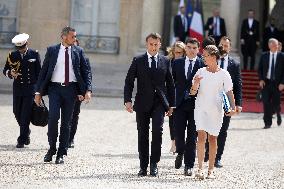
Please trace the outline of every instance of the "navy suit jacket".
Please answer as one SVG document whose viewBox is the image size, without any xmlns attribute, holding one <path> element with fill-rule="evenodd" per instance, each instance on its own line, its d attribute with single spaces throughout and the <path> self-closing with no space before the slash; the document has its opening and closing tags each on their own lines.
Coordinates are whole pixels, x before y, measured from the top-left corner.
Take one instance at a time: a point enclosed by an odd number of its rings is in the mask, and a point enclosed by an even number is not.
<svg viewBox="0 0 284 189">
<path fill-rule="evenodd" d="M 284 58 L 283 53 L 278 52 L 277 55 L 275 65 L 275 80 L 278 86 L 281 82 L 281 84 L 284 84 Z M 264 52 L 261 56 L 259 64 L 258 73 L 260 81 L 261 80 L 266 80 L 267 78 L 267 73 L 269 69 L 269 62 L 270 52 Z"/>
<path fill-rule="evenodd" d="M 132 99 L 132 94 L 134 86 L 135 79 L 137 79 L 137 93 L 135 97 L 134 108 L 135 112 L 148 112 L 152 109 L 154 102 L 155 93 L 157 92 L 157 88 L 162 92 L 163 92 L 167 99 L 170 107 L 175 107 L 175 99 L 174 84 L 171 72 L 171 68 L 170 61 L 166 57 L 162 55 L 158 55 L 158 59 L 157 63 L 158 67 L 154 74 L 149 67 L 148 58 L 147 53 L 144 54 L 136 57 L 134 57 L 131 65 L 129 69 L 125 80 L 124 93 L 124 103 L 128 102 L 132 102 L 131 97 Z"/>
<path fill-rule="evenodd" d="M 71 56 L 74 73 L 77 80 L 78 86 L 78 94 L 85 95 L 86 91 L 92 91 L 92 84 L 91 86 L 92 79 L 92 75 L 90 66 L 86 59 L 82 48 L 77 46 L 72 46 L 71 49 Z M 39 75 L 39 76 L 36 87 L 36 91 L 40 93 L 43 96 L 47 94 L 48 94 L 48 86 L 51 81 L 51 79 L 57 60 L 60 47 L 61 44 L 56 44 L 58 45 L 51 46 L 47 48 L 47 50 L 41 71 Z"/>
<path fill-rule="evenodd" d="M 236 106 L 242 106 L 242 82 L 240 70 L 240 63 L 236 62 L 233 58 L 229 56 L 228 59 L 228 65 L 227 70 L 229 73 L 231 77 L 233 84 L 233 91 L 235 99 L 235 102 Z"/>
<path fill-rule="evenodd" d="M 185 71 L 185 61 L 186 57 L 182 57 L 184 58 L 181 58 L 174 60 L 173 65 L 172 71 L 176 89 L 176 107 L 178 108 L 181 104 L 183 101 L 185 94 L 185 92 L 188 92 L 192 85 L 192 81 L 194 76 L 199 68 L 201 68 L 205 66 L 201 58 L 197 57 L 196 61 L 192 70 L 192 72 L 189 78 L 187 79 L 186 80 Z M 195 99 L 195 97 L 191 98 L 194 99 Z"/>
<path fill-rule="evenodd" d="M 209 26 L 213 24 L 214 20 L 214 17 L 209 17 L 211 18 L 208 18 L 206 25 L 204 27 L 205 30 L 208 30 L 208 34 L 210 37 L 210 35 L 214 36 L 214 28 L 211 28 L 210 30 Z M 219 17 L 220 25 L 220 34 L 221 36 L 225 36 L 227 35 L 226 32 L 225 20 L 223 18 Z"/>
</svg>

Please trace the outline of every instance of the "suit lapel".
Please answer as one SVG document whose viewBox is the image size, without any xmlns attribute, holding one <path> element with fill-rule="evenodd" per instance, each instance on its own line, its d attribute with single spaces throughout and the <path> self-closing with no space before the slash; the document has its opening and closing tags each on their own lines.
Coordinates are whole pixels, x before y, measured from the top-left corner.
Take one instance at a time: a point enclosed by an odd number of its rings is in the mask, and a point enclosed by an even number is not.
<svg viewBox="0 0 284 189">
<path fill-rule="evenodd" d="M 75 46 L 71 46 L 71 57 L 73 69 L 76 67 L 76 63 L 78 62 L 75 61 L 75 57 L 76 51 L 74 47 Z"/>
</svg>

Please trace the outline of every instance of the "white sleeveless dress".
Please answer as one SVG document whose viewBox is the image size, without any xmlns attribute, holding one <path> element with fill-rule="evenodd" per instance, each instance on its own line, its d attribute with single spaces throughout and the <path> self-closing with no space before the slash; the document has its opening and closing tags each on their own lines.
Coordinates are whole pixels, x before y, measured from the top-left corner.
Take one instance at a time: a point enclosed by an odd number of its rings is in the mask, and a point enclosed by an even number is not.
<svg viewBox="0 0 284 189">
<path fill-rule="evenodd" d="M 203 79 L 201 79 L 195 104 L 194 117 L 196 125 L 196 130 L 203 130 L 210 134 L 214 136 L 218 136 L 222 125 L 224 113 L 223 109 L 222 98 L 222 93 L 223 91 L 227 92 L 233 89 L 233 85 L 230 74 L 226 70 L 222 69 L 214 73 L 207 71 L 206 67 L 199 69 L 195 75 L 199 75 L 203 77 Z"/>
</svg>

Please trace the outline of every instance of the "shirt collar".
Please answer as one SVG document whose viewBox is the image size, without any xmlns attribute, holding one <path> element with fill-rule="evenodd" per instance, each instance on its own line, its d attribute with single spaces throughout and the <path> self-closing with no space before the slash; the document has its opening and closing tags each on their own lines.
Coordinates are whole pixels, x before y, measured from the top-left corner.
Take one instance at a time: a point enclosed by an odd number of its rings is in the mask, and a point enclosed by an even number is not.
<svg viewBox="0 0 284 189">
<path fill-rule="evenodd" d="M 192 62 L 196 62 L 197 56 L 191 59 L 189 59 L 190 58 L 186 56 L 186 61 L 190 61 L 191 60 Z"/>
<path fill-rule="evenodd" d="M 152 56 L 152 54 L 151 56 L 147 50 L 147 55 L 149 60 Z M 157 52 L 155 56 L 154 54 L 154 56 L 157 61 L 158 55 L 158 54 Z"/>
<path fill-rule="evenodd" d="M 274 57 L 277 53 L 278 52 L 274 52 L 274 53 L 270 51 L 270 55 L 274 55 Z"/>
<path fill-rule="evenodd" d="M 65 50 L 66 47 L 61 43 L 60 48 Z M 69 46 L 68 49 L 69 51 L 71 48 L 71 46 Z"/>
</svg>

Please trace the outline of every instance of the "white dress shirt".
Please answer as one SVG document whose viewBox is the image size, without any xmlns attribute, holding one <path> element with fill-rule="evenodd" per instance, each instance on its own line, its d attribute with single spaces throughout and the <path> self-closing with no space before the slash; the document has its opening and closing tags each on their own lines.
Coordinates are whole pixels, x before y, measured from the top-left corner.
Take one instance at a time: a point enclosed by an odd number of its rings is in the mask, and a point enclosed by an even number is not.
<svg viewBox="0 0 284 189">
<path fill-rule="evenodd" d="M 56 64 L 51 78 L 51 81 L 54 82 L 64 83 L 65 81 L 65 49 L 66 47 L 61 44 L 60 47 Z M 73 67 L 72 63 L 71 54 L 71 46 L 68 47 L 69 63 L 69 82 L 76 82 L 77 80 L 75 76 Z"/>
<path fill-rule="evenodd" d="M 188 80 L 187 75 L 188 69 L 190 62 L 190 60 L 192 60 L 191 65 L 192 63 L 191 71 L 191 73 L 193 69 L 197 58 L 197 55 L 195 58 L 191 59 L 190 58 L 186 56 L 185 63 L 185 76 Z"/>
<path fill-rule="evenodd" d="M 213 35 L 220 36 L 221 35 L 220 32 L 220 18 L 218 17 L 214 17 L 214 31 Z"/>
<path fill-rule="evenodd" d="M 223 67 L 224 65 L 223 69 L 226 70 L 227 70 L 228 66 L 228 56 L 227 54 L 224 58 L 223 56 L 224 60 L 224 64 Z M 218 61 L 218 64 L 221 68 L 221 57 Z"/>
<path fill-rule="evenodd" d="M 153 56 L 149 54 L 147 50 L 148 61 L 149 65 L 149 68 L 151 68 L 151 64 L 152 60 L 151 58 Z M 156 62 L 156 68 L 158 68 L 158 52 L 155 56 L 154 54 L 154 58 Z"/>
<path fill-rule="evenodd" d="M 271 72 L 272 60 L 273 55 L 274 57 L 274 70 L 275 72 L 276 60 L 277 56 L 277 52 L 273 53 L 270 51 L 269 60 L 269 68 L 267 74 L 267 79 L 271 79 Z M 274 75 L 275 77 L 275 74 Z"/>
<path fill-rule="evenodd" d="M 252 28 L 253 20 L 252 18 L 249 18 L 248 21 L 249 28 Z"/>
</svg>

